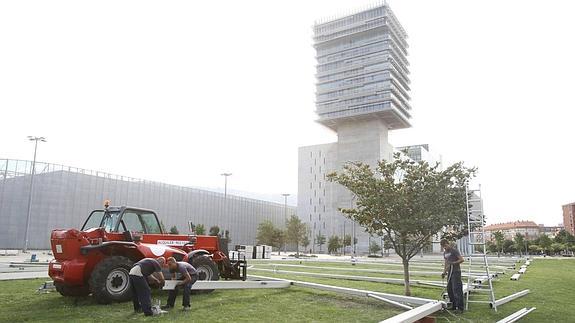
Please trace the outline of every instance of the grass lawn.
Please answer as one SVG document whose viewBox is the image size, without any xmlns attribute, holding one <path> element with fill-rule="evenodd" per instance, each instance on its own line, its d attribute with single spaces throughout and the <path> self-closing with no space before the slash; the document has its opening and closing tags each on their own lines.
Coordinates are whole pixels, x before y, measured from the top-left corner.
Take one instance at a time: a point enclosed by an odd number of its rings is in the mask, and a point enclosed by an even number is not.
<svg viewBox="0 0 575 323">
<path fill-rule="evenodd" d="M 164 316 L 147 318 L 139 314 L 133 314 L 131 303 L 99 305 L 90 297 L 76 299 L 62 297 L 57 292 L 36 295 L 35 291 L 45 279 L 0 282 L 0 321 L 11 322 L 33 321 L 54 322 L 178 321 L 215 322 L 243 321 L 248 322 L 376 322 L 402 312 L 379 301 L 305 288 L 291 287 L 287 289 L 269 290 L 254 290 L 216 291 L 210 294 L 192 295 L 192 312 L 183 312 L 177 308 Z M 575 286 L 575 260 L 569 259 L 556 260 L 535 259 L 526 273 L 519 281 L 510 281 L 508 274 L 495 283 L 496 298 L 500 298 L 524 289 L 531 289 L 531 294 L 501 306 L 496 314 L 485 304 L 470 304 L 470 310 L 456 319 L 448 313 L 437 313 L 437 322 L 494 322 L 524 307 L 538 307 L 520 322 L 575 322 L 575 309 L 572 305 L 572 291 Z M 253 271 L 253 274 L 294 279 L 347 287 L 402 294 L 403 287 L 399 285 L 309 277 L 300 277 Z M 438 299 L 441 290 L 437 288 L 412 287 L 413 296 Z M 164 304 L 167 294 L 156 290 L 153 297 L 161 299 Z M 331 263 L 325 266 L 347 266 Z M 371 272 L 360 275 L 374 276 Z M 302 267 L 293 270 L 304 271 Z"/>
</svg>

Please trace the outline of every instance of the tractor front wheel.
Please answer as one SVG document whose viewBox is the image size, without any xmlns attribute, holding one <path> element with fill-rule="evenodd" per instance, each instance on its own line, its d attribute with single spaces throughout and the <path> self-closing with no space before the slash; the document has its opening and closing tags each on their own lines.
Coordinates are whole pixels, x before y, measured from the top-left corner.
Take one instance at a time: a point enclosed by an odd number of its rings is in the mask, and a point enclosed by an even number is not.
<svg viewBox="0 0 575 323">
<path fill-rule="evenodd" d="M 191 263 L 193 267 L 197 270 L 198 274 L 198 280 L 206 280 L 215 281 L 219 280 L 219 271 L 217 266 L 213 260 L 209 257 L 205 255 L 198 255 L 193 257 Z M 191 292 L 198 293 L 209 293 L 214 290 L 194 290 Z"/>
<path fill-rule="evenodd" d="M 122 302 L 130 300 L 132 294 L 129 276 L 129 272 L 133 265 L 133 263 L 129 258 L 120 256 L 114 256 L 106 258 L 96 265 L 90 278 L 90 288 L 94 297 L 98 303 L 105 304 L 113 302 Z"/>
</svg>

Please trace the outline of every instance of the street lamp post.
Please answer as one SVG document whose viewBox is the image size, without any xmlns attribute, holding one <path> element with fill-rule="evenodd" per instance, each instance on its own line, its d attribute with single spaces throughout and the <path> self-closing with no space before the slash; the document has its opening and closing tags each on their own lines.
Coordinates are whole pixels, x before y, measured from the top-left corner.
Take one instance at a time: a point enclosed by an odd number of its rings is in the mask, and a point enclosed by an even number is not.
<svg viewBox="0 0 575 323">
<path fill-rule="evenodd" d="M 356 237 L 355 224 L 355 220 L 352 219 L 352 230 L 353 238 L 352 236 L 353 254 L 354 259 L 356 256 Z M 353 209 L 353 203 L 356 197 L 355 193 L 351 198 L 350 203 L 350 209 Z"/>
<path fill-rule="evenodd" d="M 35 167 L 37 151 L 38 141 L 46 142 L 46 138 L 42 137 L 28 136 L 28 140 L 35 142 L 34 155 L 33 159 L 29 193 L 28 202 L 27 214 L 25 231 L 24 244 L 23 252 L 27 252 L 29 241 L 29 229 L 31 213 L 31 205 L 33 193 L 34 178 L 35 172 Z"/>
<path fill-rule="evenodd" d="M 221 176 L 224 176 L 225 180 L 224 193 L 224 216 L 226 219 L 226 226 L 228 226 L 228 230 L 230 229 L 229 226 L 230 226 L 229 221 L 227 217 L 229 216 L 227 213 L 227 181 L 228 177 L 232 175 L 232 173 L 222 173 Z M 222 231 L 222 233 L 225 238 L 225 228 L 223 233 Z"/>
<path fill-rule="evenodd" d="M 287 233 L 287 199 L 290 195 L 289 193 L 285 193 L 281 195 L 284 196 L 284 221 L 286 225 L 286 235 Z M 284 237 L 284 253 L 286 253 L 286 242 Z"/>
</svg>

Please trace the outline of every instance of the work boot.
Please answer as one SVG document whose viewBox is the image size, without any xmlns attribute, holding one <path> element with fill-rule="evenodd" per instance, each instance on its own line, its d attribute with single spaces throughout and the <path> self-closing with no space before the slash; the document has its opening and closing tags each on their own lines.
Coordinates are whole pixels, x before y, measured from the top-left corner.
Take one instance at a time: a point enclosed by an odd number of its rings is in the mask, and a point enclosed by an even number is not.
<svg viewBox="0 0 575 323">
<path fill-rule="evenodd" d="M 191 309 L 191 307 L 189 306 L 184 306 L 183 309 L 183 311 L 190 311 Z"/>
</svg>

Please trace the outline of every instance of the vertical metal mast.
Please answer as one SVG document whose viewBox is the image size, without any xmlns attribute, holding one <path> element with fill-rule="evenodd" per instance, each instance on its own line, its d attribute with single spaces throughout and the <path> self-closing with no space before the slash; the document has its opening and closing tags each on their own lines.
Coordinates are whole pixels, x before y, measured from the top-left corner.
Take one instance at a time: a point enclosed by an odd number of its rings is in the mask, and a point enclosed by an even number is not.
<svg viewBox="0 0 575 323">
<path fill-rule="evenodd" d="M 483 211 L 483 203 L 481 193 L 481 186 L 476 190 L 470 190 L 466 186 L 466 197 L 468 228 L 469 233 L 468 236 L 469 246 L 468 254 L 469 258 L 468 267 L 468 275 L 466 299 L 466 309 L 468 309 L 469 303 L 489 303 L 493 304 L 492 308 L 496 311 L 495 298 L 492 280 L 493 278 L 490 272 L 486 251 L 484 226 L 485 224 L 485 219 Z M 469 297 L 472 285 L 476 279 L 472 277 L 472 266 L 474 261 L 483 262 L 482 267 L 485 269 L 486 279 L 481 279 L 479 284 L 477 284 L 473 290 L 475 292 L 487 292 L 489 296 L 489 300 L 469 300 Z M 488 286 L 483 287 L 484 281 L 488 281 Z"/>
</svg>

